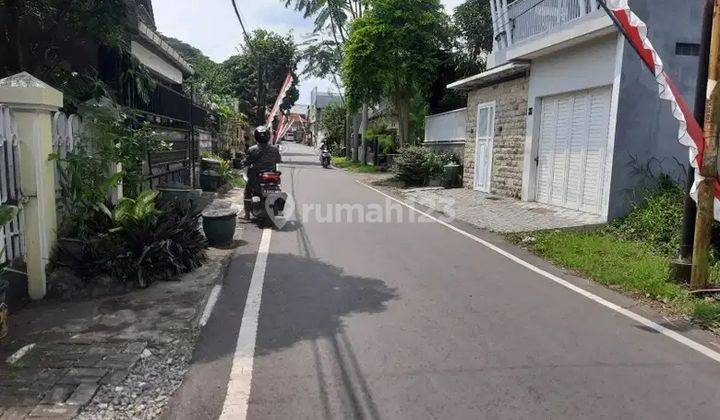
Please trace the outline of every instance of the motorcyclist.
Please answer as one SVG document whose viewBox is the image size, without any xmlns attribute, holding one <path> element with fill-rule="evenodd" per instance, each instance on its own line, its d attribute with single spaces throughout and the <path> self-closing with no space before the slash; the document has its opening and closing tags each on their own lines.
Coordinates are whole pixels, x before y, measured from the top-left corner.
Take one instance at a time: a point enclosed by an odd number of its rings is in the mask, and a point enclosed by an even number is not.
<svg viewBox="0 0 720 420">
<path fill-rule="evenodd" d="M 245 189 L 244 202 L 245 218 L 249 220 L 251 216 L 252 200 L 252 195 L 260 188 L 260 181 L 258 177 L 259 173 L 277 171 L 277 165 L 282 162 L 282 158 L 279 149 L 270 143 L 270 129 L 266 126 L 259 126 L 254 131 L 254 136 L 256 144 L 248 149 L 247 156 L 243 162 L 243 167 L 248 167 L 248 184 Z"/>
</svg>

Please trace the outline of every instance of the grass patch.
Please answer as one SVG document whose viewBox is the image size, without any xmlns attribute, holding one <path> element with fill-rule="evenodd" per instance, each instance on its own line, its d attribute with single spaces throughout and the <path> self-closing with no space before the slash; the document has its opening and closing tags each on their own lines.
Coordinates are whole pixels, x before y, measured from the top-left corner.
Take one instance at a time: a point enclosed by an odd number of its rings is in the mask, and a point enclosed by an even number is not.
<svg viewBox="0 0 720 420">
<path fill-rule="evenodd" d="M 230 178 L 229 183 L 232 188 L 243 188 L 246 186 L 246 182 L 244 178 L 241 174 L 237 173 L 236 173 Z"/>
<path fill-rule="evenodd" d="M 353 161 L 344 157 L 332 157 L 332 165 L 338 168 L 344 169 L 352 172 L 363 173 L 372 173 L 379 172 L 380 168 L 376 166 L 370 165 L 365 165 L 361 163 Z"/>
<path fill-rule="evenodd" d="M 693 316 L 700 324 L 710 327 L 720 327 L 720 305 L 713 299 L 709 301 L 697 298 L 690 294 L 686 288 L 670 281 L 669 263 L 671 258 L 659 253 L 643 242 L 626 240 L 612 235 L 607 228 L 588 231 L 546 231 L 532 233 L 533 240 L 528 247 L 533 251 L 560 266 L 574 271 L 585 277 L 627 293 L 636 294 L 662 302 L 673 311 Z M 524 235 L 512 235 L 509 239 L 519 243 Z"/>
<path fill-rule="evenodd" d="M 677 185 L 667 179 L 661 178 L 657 187 L 647 192 L 642 201 L 625 217 L 606 227 L 586 231 L 560 230 L 508 235 L 508 239 L 516 243 L 526 244 L 531 250 L 558 265 L 572 270 L 599 283 L 615 288 L 627 293 L 637 294 L 662 302 L 672 310 L 692 316 L 704 326 L 720 327 L 720 294 L 707 300 L 701 299 L 689 293 L 687 288 L 670 281 L 670 263 L 678 251 L 682 218 L 683 192 Z M 720 284 L 720 234 L 716 223 L 713 238 L 713 254 L 711 262 L 711 283 Z"/>
<path fill-rule="evenodd" d="M 669 262 L 667 258 L 650 252 L 642 243 L 620 240 L 601 231 L 580 232 L 566 231 L 541 232 L 532 247 L 537 253 L 564 267 L 578 271 L 600 283 L 617 287 L 626 292 L 639 292 L 654 299 L 670 301 L 684 298 L 688 294 L 680 286 L 669 282 Z"/>
</svg>

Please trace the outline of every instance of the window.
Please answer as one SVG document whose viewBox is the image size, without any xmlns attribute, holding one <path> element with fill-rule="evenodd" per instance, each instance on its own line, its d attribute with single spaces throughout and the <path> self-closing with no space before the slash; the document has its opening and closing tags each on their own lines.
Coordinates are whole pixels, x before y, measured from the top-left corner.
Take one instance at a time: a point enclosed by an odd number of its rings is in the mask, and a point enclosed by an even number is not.
<svg viewBox="0 0 720 420">
<path fill-rule="evenodd" d="M 700 44 L 692 43 L 676 43 L 676 55 L 685 56 L 700 56 Z"/>
</svg>

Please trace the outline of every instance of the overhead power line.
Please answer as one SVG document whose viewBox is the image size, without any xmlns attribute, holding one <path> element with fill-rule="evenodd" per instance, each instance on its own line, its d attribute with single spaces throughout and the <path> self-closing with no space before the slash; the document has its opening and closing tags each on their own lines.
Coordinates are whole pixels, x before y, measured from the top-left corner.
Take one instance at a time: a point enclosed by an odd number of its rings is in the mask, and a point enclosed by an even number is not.
<svg viewBox="0 0 720 420">
<path fill-rule="evenodd" d="M 234 10 L 238 20 L 241 26 L 248 48 L 252 49 L 252 46 L 250 38 L 236 3 L 236 0 L 231 0 L 233 7 Z"/>
</svg>

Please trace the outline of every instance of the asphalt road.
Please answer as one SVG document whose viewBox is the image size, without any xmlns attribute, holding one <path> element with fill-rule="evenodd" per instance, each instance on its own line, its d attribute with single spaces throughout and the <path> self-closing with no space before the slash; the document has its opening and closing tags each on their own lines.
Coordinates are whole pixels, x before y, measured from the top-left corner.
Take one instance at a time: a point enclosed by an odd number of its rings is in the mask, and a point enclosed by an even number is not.
<svg viewBox="0 0 720 420">
<path fill-rule="evenodd" d="M 346 220 L 346 204 L 360 204 L 365 216 L 375 222 L 390 204 L 384 196 L 361 185 L 341 170 L 322 169 L 311 149 L 291 144 L 285 149 L 284 188 L 296 198 L 298 213 L 311 209 L 316 213 L 272 233 L 260 305 L 247 417 L 253 419 L 335 419 L 356 418 L 385 419 L 572 419 L 577 418 L 720 419 L 720 363 L 568 288 L 439 223 L 412 221 L 411 211 L 403 207 L 390 214 L 392 222 L 362 223 L 333 220 L 338 207 Z M 233 364 L 237 364 L 236 345 L 261 232 L 251 225 L 225 280 L 223 292 L 198 345 L 190 373 L 166 414 L 165 418 L 194 419 L 218 418 L 222 412 Z M 565 274 L 488 234 L 453 224 L 589 291 L 655 320 L 657 316 L 624 297 Z M 688 331 L 688 335 L 712 348 L 711 337 Z"/>
</svg>

